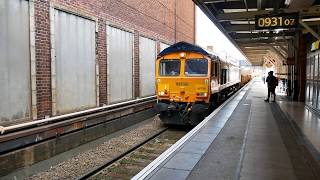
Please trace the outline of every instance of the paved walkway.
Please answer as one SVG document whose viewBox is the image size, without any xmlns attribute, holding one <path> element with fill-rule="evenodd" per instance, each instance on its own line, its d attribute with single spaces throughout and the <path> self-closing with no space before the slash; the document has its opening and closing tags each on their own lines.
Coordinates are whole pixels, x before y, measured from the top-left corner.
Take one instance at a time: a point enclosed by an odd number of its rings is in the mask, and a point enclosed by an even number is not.
<svg viewBox="0 0 320 180">
<path fill-rule="evenodd" d="M 263 102 L 265 91 L 266 91 L 262 83 L 256 82 L 253 86 L 250 93 L 247 98 L 247 99 L 251 100 L 251 106 L 247 132 L 247 137 L 245 143 L 245 148 L 243 160 L 241 166 L 240 179 L 296 179 L 292 164 L 287 150 L 281 137 L 275 118 L 272 113 L 270 103 Z"/>
<path fill-rule="evenodd" d="M 310 142 L 312 145 L 316 150 L 316 151 L 320 152 L 320 125 L 319 127 L 320 118 L 319 114 L 318 114 L 310 108 L 309 108 L 302 102 L 295 102 L 288 100 L 284 99 L 284 100 L 278 102 L 279 105 L 281 109 L 286 115 L 288 118 L 295 122 L 297 126 L 301 129 L 302 132 Z"/>
<path fill-rule="evenodd" d="M 209 148 L 204 156 L 190 174 L 188 179 L 207 179 L 211 177 L 215 179 L 296 179 L 292 164 L 290 160 L 289 155 L 283 142 L 278 128 L 270 107 L 271 103 L 267 103 L 263 101 L 265 97 L 265 90 L 264 86 L 261 82 L 257 81 L 252 84 L 248 95 L 244 97 L 231 117 L 227 125 L 221 133 L 221 139 L 217 138 L 217 142 L 214 142 Z M 232 160 L 227 157 L 233 156 Z M 215 170 L 217 167 L 219 170 Z"/>
<path fill-rule="evenodd" d="M 171 179 L 169 180 L 182 179 L 196 180 L 205 179 L 215 179 L 260 180 L 269 179 L 276 180 L 317 179 L 317 169 L 310 165 L 310 157 L 305 149 L 301 150 L 303 143 L 297 137 L 289 122 L 284 117 L 282 112 L 277 103 L 268 103 L 264 102 L 266 91 L 265 85 L 261 81 L 256 80 L 246 89 L 241 92 L 215 115 L 209 118 L 208 122 L 200 129 L 199 133 L 195 135 L 171 156 L 154 170 L 146 179 Z"/>
</svg>

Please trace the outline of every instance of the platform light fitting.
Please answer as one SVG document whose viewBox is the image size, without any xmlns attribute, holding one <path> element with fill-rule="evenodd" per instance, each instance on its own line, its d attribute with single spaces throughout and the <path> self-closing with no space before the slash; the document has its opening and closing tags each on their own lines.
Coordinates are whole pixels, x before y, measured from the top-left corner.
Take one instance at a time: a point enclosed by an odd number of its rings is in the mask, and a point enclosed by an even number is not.
<svg viewBox="0 0 320 180">
<path fill-rule="evenodd" d="M 320 21 L 320 17 L 318 17 L 314 18 L 302 19 L 303 22 L 307 22 L 316 21 Z"/>
</svg>

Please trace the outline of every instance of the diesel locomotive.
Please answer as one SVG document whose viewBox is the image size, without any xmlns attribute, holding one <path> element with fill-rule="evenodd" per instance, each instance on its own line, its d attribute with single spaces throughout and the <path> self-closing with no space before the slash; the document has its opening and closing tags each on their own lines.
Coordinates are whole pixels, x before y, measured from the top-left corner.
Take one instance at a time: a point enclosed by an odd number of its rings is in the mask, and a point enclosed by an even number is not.
<svg viewBox="0 0 320 180">
<path fill-rule="evenodd" d="M 223 100 L 240 86 L 240 72 L 238 64 L 228 62 L 221 59 L 217 56 L 210 54 L 200 47 L 186 42 L 179 42 L 163 50 L 158 56 L 156 62 L 156 88 L 157 102 L 155 106 L 161 120 L 164 124 L 177 125 L 195 125 L 202 121 L 209 112 L 216 107 L 219 102 Z"/>
</svg>

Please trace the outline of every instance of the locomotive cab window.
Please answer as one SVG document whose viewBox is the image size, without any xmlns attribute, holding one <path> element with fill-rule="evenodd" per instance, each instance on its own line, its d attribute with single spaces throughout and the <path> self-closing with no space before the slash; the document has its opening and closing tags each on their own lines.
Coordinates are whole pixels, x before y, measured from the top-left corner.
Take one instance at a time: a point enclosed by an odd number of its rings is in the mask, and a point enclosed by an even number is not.
<svg viewBox="0 0 320 180">
<path fill-rule="evenodd" d="M 206 59 L 187 59 L 185 63 L 185 75 L 190 76 L 206 76 L 208 73 L 208 60 Z"/>
<path fill-rule="evenodd" d="M 180 74 L 180 60 L 176 59 L 162 59 L 164 60 L 160 60 L 159 67 L 159 72 L 160 76 L 179 76 Z"/>
</svg>

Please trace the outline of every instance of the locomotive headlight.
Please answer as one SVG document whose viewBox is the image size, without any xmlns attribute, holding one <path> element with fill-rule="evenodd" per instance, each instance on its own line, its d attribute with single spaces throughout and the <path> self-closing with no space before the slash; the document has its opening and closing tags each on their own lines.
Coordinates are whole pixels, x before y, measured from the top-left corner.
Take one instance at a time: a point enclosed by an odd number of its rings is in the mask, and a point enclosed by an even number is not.
<svg viewBox="0 0 320 180">
<path fill-rule="evenodd" d="M 198 95 L 196 96 L 203 97 L 207 97 L 208 94 L 205 92 L 200 92 L 196 94 Z"/>
<path fill-rule="evenodd" d="M 180 57 L 183 58 L 187 55 L 183 52 L 181 54 L 180 52 Z"/>
<path fill-rule="evenodd" d="M 162 91 L 161 90 L 158 94 L 161 96 L 163 96 L 165 93 Z"/>
</svg>

